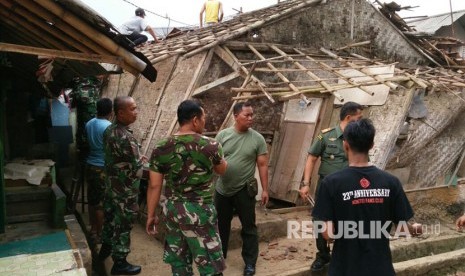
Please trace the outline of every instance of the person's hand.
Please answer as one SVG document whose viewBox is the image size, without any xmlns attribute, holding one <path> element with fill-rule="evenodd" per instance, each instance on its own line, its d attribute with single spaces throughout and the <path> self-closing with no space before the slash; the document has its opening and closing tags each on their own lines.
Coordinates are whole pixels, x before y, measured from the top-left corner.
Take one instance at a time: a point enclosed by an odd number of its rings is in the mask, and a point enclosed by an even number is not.
<svg viewBox="0 0 465 276">
<path fill-rule="evenodd" d="M 149 160 L 145 155 L 141 155 L 139 160 L 144 164 L 148 162 Z"/>
<path fill-rule="evenodd" d="M 306 185 L 302 187 L 301 188 L 299 192 L 302 199 L 303 199 L 306 203 L 309 195 L 310 187 L 307 185 Z"/>
<path fill-rule="evenodd" d="M 261 205 L 266 206 L 267 202 L 268 204 L 269 198 L 268 191 L 262 191 L 261 200 Z"/>
<path fill-rule="evenodd" d="M 153 216 L 155 217 L 148 217 L 147 219 L 146 226 L 146 230 L 147 234 L 153 236 L 157 234 L 158 233 L 157 228 L 158 223 L 159 225 L 159 220 L 157 216 Z"/>
<path fill-rule="evenodd" d="M 465 226 L 465 214 L 463 215 L 456 220 L 456 230 L 458 231 L 462 231 L 464 226 Z"/>
</svg>

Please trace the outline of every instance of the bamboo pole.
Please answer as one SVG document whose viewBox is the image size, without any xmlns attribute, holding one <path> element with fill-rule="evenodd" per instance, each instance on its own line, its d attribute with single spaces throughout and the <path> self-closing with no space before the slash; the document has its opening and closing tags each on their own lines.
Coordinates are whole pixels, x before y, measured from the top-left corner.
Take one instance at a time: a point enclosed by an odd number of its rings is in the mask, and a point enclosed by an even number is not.
<svg viewBox="0 0 465 276">
<path fill-rule="evenodd" d="M 291 90 L 287 90 L 287 91 L 282 88 L 265 88 L 271 96 L 281 96 L 281 98 L 286 99 L 291 98 L 291 96 L 295 96 L 300 95 Z M 384 81 L 371 80 L 373 81 L 360 82 L 356 85 L 348 84 L 340 84 L 331 86 L 332 90 L 336 90 L 352 88 L 357 88 L 362 85 L 364 86 L 375 85 L 384 83 Z M 299 87 L 300 94 L 311 93 L 331 93 L 329 91 L 319 85 L 317 86 L 313 86 Z M 261 92 L 258 88 L 232 88 L 231 90 L 234 92 Z M 385 80 L 392 81 L 407 81 L 411 79 L 408 77 L 393 77 Z M 254 96 L 254 98 L 259 98 L 257 97 Z M 262 97 L 261 94 L 259 97 Z"/>
<path fill-rule="evenodd" d="M 150 133 L 149 133 L 147 141 L 143 150 L 143 155 L 146 156 L 147 152 L 154 135 L 156 127 L 158 124 L 162 112 L 159 106 L 157 108 L 157 112 L 155 118 L 155 119 L 151 127 Z"/>
<path fill-rule="evenodd" d="M 310 60 L 315 62 L 323 67 L 328 70 L 332 72 L 342 78 L 344 78 L 344 80 L 350 84 L 354 85 L 358 85 L 359 84 L 358 82 L 353 80 L 349 77 L 347 77 L 335 70 L 330 66 L 325 63 L 318 61 L 317 61 L 310 57 L 306 57 Z M 360 89 L 364 92 L 372 96 L 374 95 L 374 92 L 372 92 L 361 86 L 360 85 Z M 295 51 L 299 53 L 304 53 L 297 49 L 294 49 Z M 373 74 L 369 74 L 370 76 Z"/>
<path fill-rule="evenodd" d="M 96 53 L 108 55 L 112 55 L 110 51 L 107 50 L 91 40 L 83 34 L 82 34 L 75 28 L 64 21 L 60 20 L 57 16 L 33 1 L 19 0 L 18 3 L 19 3 L 28 10 L 35 14 L 39 17 L 48 22 L 51 22 L 55 27 L 73 38 Z"/>
<path fill-rule="evenodd" d="M 120 64 L 122 60 L 120 57 L 106 56 L 95 54 L 89 54 L 79 53 L 67 51 L 46 49 L 28 46 L 19 45 L 3 43 L 0 42 L 0 51 L 20 53 L 27 54 L 45 56 L 67 59 L 76 60 L 98 62 L 102 62 L 116 64 Z"/>
<path fill-rule="evenodd" d="M 135 90 L 139 83 L 141 75 L 139 74 L 136 76 L 134 76 L 134 79 L 129 91 L 127 95 L 131 97 L 132 97 Z"/>
<path fill-rule="evenodd" d="M 293 84 L 281 73 L 276 71 L 276 67 L 274 67 L 271 63 L 267 62 L 266 64 L 270 69 L 274 70 L 275 74 L 283 81 L 287 83 L 287 84 L 292 90 L 296 92 L 300 92 L 298 88 Z M 264 60 L 265 60 L 264 56 L 259 53 L 252 45 L 248 44 L 247 44 L 249 48 L 259 59 Z M 266 93 L 264 94 L 268 96 Z"/>
<path fill-rule="evenodd" d="M 73 26 L 82 33 L 87 35 L 90 39 L 101 45 L 112 53 L 119 56 L 123 57 L 124 61 L 139 72 L 143 72 L 147 65 L 140 59 L 133 55 L 106 36 L 101 34 L 92 27 L 82 20 L 71 13 L 65 10 L 53 1 L 45 0 L 36 0 L 35 2 L 51 12 L 69 24 Z"/>
</svg>

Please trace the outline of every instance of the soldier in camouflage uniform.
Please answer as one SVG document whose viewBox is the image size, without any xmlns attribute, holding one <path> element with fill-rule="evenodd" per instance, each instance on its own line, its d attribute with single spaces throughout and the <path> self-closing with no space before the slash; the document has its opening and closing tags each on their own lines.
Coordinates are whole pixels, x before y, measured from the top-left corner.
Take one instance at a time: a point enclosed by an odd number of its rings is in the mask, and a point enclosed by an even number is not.
<svg viewBox="0 0 465 276">
<path fill-rule="evenodd" d="M 87 137 L 85 129 L 86 123 L 97 115 L 97 108 L 96 104 L 99 98 L 101 86 L 101 81 L 94 77 L 88 77 L 84 78 L 75 78 L 73 81 L 73 90 L 70 95 L 72 99 L 72 107 L 77 107 L 77 116 L 76 145 L 79 152 L 79 160 L 84 160 L 87 156 L 89 148 L 87 142 Z"/>
<path fill-rule="evenodd" d="M 225 265 L 217 223 L 217 213 L 213 204 L 212 183 L 213 173 L 221 174 L 225 172 L 227 164 L 223 157 L 222 147 L 213 139 L 201 135 L 205 125 L 205 114 L 203 108 L 196 102 L 188 100 L 181 103 L 177 111 L 180 128 L 178 132 L 172 136 L 159 141 L 153 151 L 150 162 L 150 184 L 147 194 L 147 204 L 148 216 L 146 226 L 146 230 L 149 235 L 155 235 L 158 221 L 155 214 L 155 210 L 159 202 L 163 178 L 166 182 L 165 193 L 167 201 L 162 203 L 167 231 L 165 242 L 164 261 L 171 265 L 173 275 L 193 275 L 192 261 L 196 262 L 200 275 L 222 275 Z"/>
<path fill-rule="evenodd" d="M 106 180 L 106 188 L 104 202 L 104 209 L 105 219 L 102 236 L 103 243 L 100 252 L 99 257 L 102 261 L 111 254 L 114 262 L 111 272 L 114 275 L 132 275 L 140 273 L 142 267 L 130 264 L 125 260 L 130 251 L 130 232 L 138 212 L 138 207 L 137 200 L 140 180 L 138 172 L 142 167 L 142 164 L 148 160 L 139 154 L 139 145 L 128 126 L 136 121 L 137 117 L 137 106 L 133 98 L 129 97 L 117 97 L 114 101 L 114 113 L 116 116 L 116 121 L 105 130 L 104 135 L 105 166 Z"/>
<path fill-rule="evenodd" d="M 310 190 L 310 179 L 315 165 L 319 157 L 321 157 L 321 162 L 318 173 L 319 177 L 316 190 L 316 195 L 318 195 L 318 191 L 322 180 L 328 175 L 344 168 L 348 166 L 348 160 L 343 148 L 343 132 L 345 127 L 349 122 L 358 120 L 362 118 L 362 113 L 363 107 L 357 103 L 351 102 L 347 102 L 342 107 L 340 113 L 340 123 L 335 127 L 322 130 L 308 151 L 308 155 L 304 171 L 304 177 L 302 183 L 302 187 L 300 190 L 301 197 L 306 201 Z M 321 271 L 330 260 L 330 250 L 326 241 L 320 233 L 317 233 L 316 242 L 318 251 L 315 260 L 311 266 L 311 271 L 316 272 Z M 315 221 L 319 218 L 314 218 Z"/>
</svg>

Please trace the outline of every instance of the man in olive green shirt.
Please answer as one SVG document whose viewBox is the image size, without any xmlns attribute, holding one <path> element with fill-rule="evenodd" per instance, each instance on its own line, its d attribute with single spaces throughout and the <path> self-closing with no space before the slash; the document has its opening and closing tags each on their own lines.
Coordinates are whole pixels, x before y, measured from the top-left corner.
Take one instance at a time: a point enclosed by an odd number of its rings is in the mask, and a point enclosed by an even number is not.
<svg viewBox="0 0 465 276">
<path fill-rule="evenodd" d="M 252 107 L 248 102 L 242 102 L 237 104 L 233 107 L 235 123 L 235 126 L 222 130 L 216 137 L 217 141 L 222 145 L 225 158 L 228 164 L 225 174 L 218 179 L 216 187 L 215 200 L 215 205 L 218 215 L 218 224 L 222 245 L 224 257 L 227 257 L 229 237 L 234 210 L 238 215 L 242 225 L 241 234 L 243 243 L 242 248 L 242 257 L 245 263 L 244 276 L 250 276 L 255 274 L 255 267 L 258 256 L 258 236 L 255 217 L 256 191 L 248 190 L 248 186 L 255 181 L 254 175 L 256 166 L 257 166 L 262 187 L 261 204 L 266 205 L 268 201 L 268 161 L 267 146 L 264 137 L 259 133 L 251 128 L 253 121 L 253 111 Z"/>
<path fill-rule="evenodd" d="M 304 171 L 304 177 L 302 183 L 302 187 L 300 190 L 301 197 L 305 200 L 309 196 L 310 186 L 310 180 L 313 170 L 318 158 L 322 158 L 318 173 L 319 177 L 316 190 L 316 195 L 318 195 L 318 189 L 323 178 L 330 174 L 340 170 L 348 166 L 348 160 L 343 148 L 343 132 L 345 127 L 349 122 L 358 120 L 362 118 L 362 113 L 363 107 L 355 102 L 347 102 L 342 107 L 340 113 L 340 123 L 335 127 L 322 130 L 308 151 L 308 155 Z M 317 233 L 316 242 L 318 251 L 315 260 L 311 266 L 312 272 L 321 271 L 330 260 L 330 251 L 327 243 L 321 234 Z M 318 217 L 313 219 L 317 221 Z"/>
</svg>

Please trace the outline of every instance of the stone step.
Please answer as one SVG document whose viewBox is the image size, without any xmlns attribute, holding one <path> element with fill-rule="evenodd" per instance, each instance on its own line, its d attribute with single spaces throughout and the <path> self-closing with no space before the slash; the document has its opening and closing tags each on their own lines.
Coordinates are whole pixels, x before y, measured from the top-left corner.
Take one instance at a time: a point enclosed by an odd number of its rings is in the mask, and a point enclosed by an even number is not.
<svg viewBox="0 0 465 276">
<path fill-rule="evenodd" d="M 456 250 L 435 255 L 418 258 L 396 263 L 394 263 L 394 266 L 397 276 L 401 276 L 430 275 L 434 273 L 433 275 L 447 275 L 449 270 L 450 270 L 454 267 L 461 266 L 465 263 L 465 249 Z"/>
</svg>

